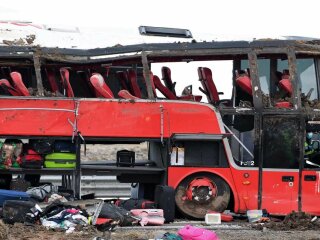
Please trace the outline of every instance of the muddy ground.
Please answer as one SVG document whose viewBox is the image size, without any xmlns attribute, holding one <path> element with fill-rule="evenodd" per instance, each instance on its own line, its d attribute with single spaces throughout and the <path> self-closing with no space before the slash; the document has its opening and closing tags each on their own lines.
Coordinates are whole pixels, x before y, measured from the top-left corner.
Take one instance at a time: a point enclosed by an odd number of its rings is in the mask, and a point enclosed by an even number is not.
<svg viewBox="0 0 320 240">
<path fill-rule="evenodd" d="M 164 228 L 154 227 L 134 227 L 116 228 L 111 234 L 107 233 L 103 234 L 91 226 L 70 234 L 67 234 L 62 231 L 54 230 L 48 230 L 40 226 L 25 226 L 22 224 L 14 224 L 16 225 L 6 226 L 7 235 L 3 233 L 3 226 L 0 235 L 0 239 L 8 239 L 13 240 L 17 239 L 30 240 L 34 239 L 37 240 L 43 239 L 62 240 L 82 240 L 93 239 L 99 237 L 106 239 L 118 239 L 122 240 L 133 239 L 154 239 L 158 236 L 162 236 L 166 232 L 176 233 L 178 229 L 183 226 L 177 226 L 171 227 L 167 224 Z M 227 224 L 229 225 L 224 225 L 209 227 L 211 229 L 216 232 L 220 239 L 232 240 L 234 239 L 241 240 L 262 239 L 260 240 L 271 239 L 283 239 L 287 240 L 308 239 L 310 240 L 315 239 L 320 239 L 320 230 L 309 230 L 305 231 L 293 230 L 276 231 L 268 229 L 259 230 L 252 228 L 252 226 L 248 224 L 240 224 L 240 226 L 236 224 Z M 194 222 L 192 225 L 196 225 Z"/>
<path fill-rule="evenodd" d="M 20 223 L 12 225 L 6 225 L 0 222 L 0 240 L 6 239 L 13 240 L 17 239 L 28 240 L 34 239 L 37 240 L 43 239 L 62 240 L 79 240 L 96 239 L 99 237 L 103 239 L 118 239 L 122 240 L 133 239 L 154 239 L 162 235 L 167 232 L 176 233 L 181 228 L 187 224 L 209 229 L 216 232 L 220 239 L 232 240 L 230 239 L 244 240 L 259 239 L 263 240 L 268 239 L 282 239 L 286 240 L 307 239 L 320 239 L 320 220 L 318 219 L 312 222 L 312 217 L 308 215 L 294 213 L 283 220 L 276 222 L 274 218 L 270 223 L 249 223 L 244 220 L 237 220 L 231 223 L 223 223 L 219 225 L 206 226 L 202 221 L 192 221 L 178 220 L 173 223 L 167 224 L 163 226 L 149 226 L 143 227 L 139 226 L 131 227 L 116 227 L 113 232 L 101 232 L 92 226 L 78 228 L 75 232 L 68 234 L 61 230 L 50 230 L 38 225 L 31 225 L 27 226 Z"/>
</svg>

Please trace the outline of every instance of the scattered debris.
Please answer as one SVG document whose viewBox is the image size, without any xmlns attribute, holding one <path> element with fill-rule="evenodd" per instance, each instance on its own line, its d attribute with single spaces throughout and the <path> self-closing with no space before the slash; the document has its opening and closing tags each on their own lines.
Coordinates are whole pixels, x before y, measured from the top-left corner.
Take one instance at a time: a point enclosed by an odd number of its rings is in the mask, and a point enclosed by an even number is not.
<svg viewBox="0 0 320 240">
<path fill-rule="evenodd" d="M 26 41 L 29 45 L 33 43 L 36 37 L 35 34 L 31 34 L 27 36 L 26 37 Z"/>
<path fill-rule="evenodd" d="M 12 40 L 3 40 L 3 43 L 9 46 L 22 46 L 26 45 L 26 42 L 21 38 L 17 39 L 15 39 L 11 41 Z"/>
<path fill-rule="evenodd" d="M 265 228 L 277 231 L 300 230 L 300 231 L 309 230 L 319 230 L 320 226 L 320 222 L 316 221 L 312 221 L 313 217 L 310 215 L 306 213 L 302 212 L 292 212 L 285 217 L 283 221 L 279 222 L 271 221 L 267 223 L 255 225 L 253 227 L 262 231 L 265 226 Z"/>
</svg>

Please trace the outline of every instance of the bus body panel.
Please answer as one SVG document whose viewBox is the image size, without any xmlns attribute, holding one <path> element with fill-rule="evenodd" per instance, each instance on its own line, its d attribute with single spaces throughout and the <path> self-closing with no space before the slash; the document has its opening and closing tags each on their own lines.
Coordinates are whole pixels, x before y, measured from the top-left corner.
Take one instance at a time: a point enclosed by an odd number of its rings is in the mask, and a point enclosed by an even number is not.
<svg viewBox="0 0 320 240">
<path fill-rule="evenodd" d="M 197 133 L 220 134 L 215 113 L 209 105 L 184 102 L 157 101 L 143 101 L 139 102 L 112 100 L 97 100 L 79 99 L 75 101 L 71 99 L 60 100 L 50 99 L 12 99 L 0 99 L 0 119 L 1 123 L 0 134 L 4 136 L 11 135 L 42 136 L 71 136 L 73 131 L 73 125 L 77 119 L 77 129 L 85 137 L 121 137 L 144 138 L 169 138 L 174 133 Z"/>
</svg>

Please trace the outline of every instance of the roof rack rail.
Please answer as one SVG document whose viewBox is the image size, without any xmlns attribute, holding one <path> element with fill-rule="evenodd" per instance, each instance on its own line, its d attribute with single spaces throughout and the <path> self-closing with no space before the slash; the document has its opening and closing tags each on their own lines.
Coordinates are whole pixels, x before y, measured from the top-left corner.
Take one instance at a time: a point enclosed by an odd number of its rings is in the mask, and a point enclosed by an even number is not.
<svg viewBox="0 0 320 240">
<path fill-rule="evenodd" d="M 139 33 L 142 35 L 158 36 L 169 37 L 188 38 L 192 38 L 192 34 L 190 30 L 186 29 L 172 28 L 160 27 L 144 26 L 140 26 L 139 29 Z"/>
</svg>

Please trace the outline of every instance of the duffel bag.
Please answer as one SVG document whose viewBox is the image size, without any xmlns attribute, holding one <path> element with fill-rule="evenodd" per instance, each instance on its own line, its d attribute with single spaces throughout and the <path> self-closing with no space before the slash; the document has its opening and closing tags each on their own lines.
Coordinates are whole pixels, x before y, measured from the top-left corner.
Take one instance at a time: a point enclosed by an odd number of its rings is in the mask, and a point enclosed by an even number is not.
<svg viewBox="0 0 320 240">
<path fill-rule="evenodd" d="M 70 141 L 58 140 L 56 140 L 54 144 L 54 152 L 59 153 L 76 153 L 76 145 Z"/>
<path fill-rule="evenodd" d="M 110 203 L 104 203 L 98 217 L 100 218 L 104 218 L 111 219 L 117 221 L 119 221 L 119 225 L 122 226 L 129 226 L 133 225 L 137 223 L 137 218 L 133 217 L 130 212 L 122 208 Z"/>
<path fill-rule="evenodd" d="M 30 145 L 25 145 L 24 148 L 24 152 L 21 158 L 21 164 L 20 164 L 22 168 L 35 168 L 39 169 L 42 167 L 43 163 L 43 156 L 41 155 L 33 149 L 32 149 Z"/>
<path fill-rule="evenodd" d="M 120 199 L 115 202 L 115 206 L 116 205 L 125 209 L 129 211 L 133 209 L 155 209 L 156 207 L 156 206 L 155 202 L 149 200 L 141 199 L 137 199 L 131 198 L 127 200 L 120 200 Z"/>
</svg>

